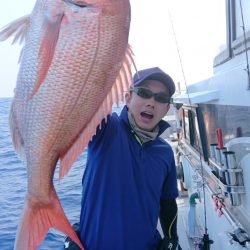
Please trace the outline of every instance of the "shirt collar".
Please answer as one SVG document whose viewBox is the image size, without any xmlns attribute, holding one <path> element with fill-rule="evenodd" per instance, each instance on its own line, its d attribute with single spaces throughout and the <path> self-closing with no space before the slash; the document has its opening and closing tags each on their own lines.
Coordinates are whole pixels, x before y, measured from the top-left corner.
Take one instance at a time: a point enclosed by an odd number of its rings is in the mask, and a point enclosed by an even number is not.
<svg viewBox="0 0 250 250">
<path fill-rule="evenodd" d="M 120 116 L 121 119 L 129 126 L 130 126 L 128 119 L 128 109 L 126 105 L 125 105 L 122 110 Z M 170 124 L 167 122 L 163 120 L 161 120 L 158 125 L 159 125 L 159 131 L 158 136 L 160 136 L 166 129 L 170 127 Z"/>
</svg>

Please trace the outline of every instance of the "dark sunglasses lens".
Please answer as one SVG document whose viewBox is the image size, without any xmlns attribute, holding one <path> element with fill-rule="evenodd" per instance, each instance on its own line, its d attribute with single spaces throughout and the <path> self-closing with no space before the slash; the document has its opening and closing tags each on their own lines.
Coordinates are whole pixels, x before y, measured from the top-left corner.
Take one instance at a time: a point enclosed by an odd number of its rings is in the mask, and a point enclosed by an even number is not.
<svg viewBox="0 0 250 250">
<path fill-rule="evenodd" d="M 155 95 L 155 100 L 161 103 L 170 103 L 171 99 L 170 97 L 165 94 L 162 94 L 160 93 Z"/>
<path fill-rule="evenodd" d="M 142 97 L 143 98 L 148 99 L 152 97 L 153 95 L 152 91 L 149 90 L 144 88 L 138 88 L 137 91 L 138 96 Z"/>
<path fill-rule="evenodd" d="M 162 103 L 170 103 L 171 101 L 171 97 L 170 97 L 164 93 L 158 93 L 154 94 L 151 90 L 144 88 L 137 88 L 133 90 L 137 93 L 137 95 L 145 99 L 149 99 L 153 97 L 154 95 L 154 98 L 157 102 Z"/>
</svg>

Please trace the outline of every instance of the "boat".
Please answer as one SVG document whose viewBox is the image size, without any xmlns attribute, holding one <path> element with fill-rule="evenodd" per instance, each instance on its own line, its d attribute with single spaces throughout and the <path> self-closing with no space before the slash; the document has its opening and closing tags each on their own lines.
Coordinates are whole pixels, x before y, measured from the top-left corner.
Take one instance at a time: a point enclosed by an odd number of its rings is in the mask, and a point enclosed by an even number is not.
<svg viewBox="0 0 250 250">
<path fill-rule="evenodd" d="M 185 93 L 176 94 L 173 99 L 175 108 L 177 129 L 176 134 L 177 142 L 172 143 L 176 154 L 177 173 L 181 183 L 181 192 L 187 196 L 179 197 L 179 227 L 182 223 L 180 241 L 188 241 L 189 245 L 185 249 L 222 249 L 231 250 L 250 249 L 250 80 L 249 65 L 250 41 L 250 1 L 233 0 L 226 0 L 226 20 L 227 38 L 226 45 L 214 59 L 213 64 L 213 73 L 210 78 L 193 83 L 188 83 Z M 184 204 L 180 204 L 181 199 Z"/>
</svg>

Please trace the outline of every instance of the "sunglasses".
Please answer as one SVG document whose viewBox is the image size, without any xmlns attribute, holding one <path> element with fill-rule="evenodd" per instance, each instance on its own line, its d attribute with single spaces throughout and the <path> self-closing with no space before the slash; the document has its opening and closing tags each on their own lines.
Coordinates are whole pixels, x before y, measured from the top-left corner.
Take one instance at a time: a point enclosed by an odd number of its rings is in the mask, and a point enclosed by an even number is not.
<svg viewBox="0 0 250 250">
<path fill-rule="evenodd" d="M 130 90 L 132 91 L 130 92 L 134 92 L 139 96 L 145 99 L 149 99 L 153 97 L 154 97 L 155 101 L 159 102 L 160 103 L 168 103 L 168 104 L 172 102 L 172 98 L 170 97 L 165 93 L 161 92 L 157 93 L 153 93 L 150 89 L 144 88 L 135 88 Z"/>
</svg>

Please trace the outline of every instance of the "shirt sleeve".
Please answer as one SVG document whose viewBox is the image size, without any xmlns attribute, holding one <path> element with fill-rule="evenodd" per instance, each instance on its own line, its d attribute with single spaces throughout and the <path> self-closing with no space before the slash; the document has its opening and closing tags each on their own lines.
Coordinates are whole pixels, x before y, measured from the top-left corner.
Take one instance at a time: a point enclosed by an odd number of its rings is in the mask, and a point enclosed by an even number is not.
<svg viewBox="0 0 250 250">
<path fill-rule="evenodd" d="M 177 221 L 178 209 L 177 204 L 175 199 L 161 199 L 160 204 L 160 216 L 159 216 L 162 229 L 165 237 L 169 238 L 170 239 L 178 239 L 177 228 Z"/>
<path fill-rule="evenodd" d="M 171 151 L 171 158 L 169 155 L 170 160 L 168 166 L 169 167 L 164 181 L 161 198 L 164 199 L 174 199 L 178 197 L 177 176 L 176 178 L 176 169 L 174 157 L 172 150 Z"/>
<path fill-rule="evenodd" d="M 117 114 L 115 113 L 111 114 L 113 115 L 108 115 L 107 118 L 107 120 L 103 119 L 101 123 L 96 129 L 96 133 L 93 137 L 91 141 L 89 143 L 89 147 L 94 147 L 95 145 L 100 143 L 105 137 L 109 137 L 113 135 L 115 130 L 116 125 L 116 121 L 118 118 Z"/>
</svg>

